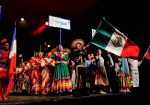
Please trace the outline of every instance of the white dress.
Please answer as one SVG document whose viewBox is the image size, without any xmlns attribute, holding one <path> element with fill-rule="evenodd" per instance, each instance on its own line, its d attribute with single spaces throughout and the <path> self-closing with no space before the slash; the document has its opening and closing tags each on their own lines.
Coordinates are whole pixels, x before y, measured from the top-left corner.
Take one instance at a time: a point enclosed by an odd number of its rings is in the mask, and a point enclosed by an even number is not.
<svg viewBox="0 0 150 105">
<path fill-rule="evenodd" d="M 104 64 L 104 60 L 103 57 L 99 56 L 96 56 L 96 62 L 97 60 L 96 64 L 96 68 L 95 81 L 95 85 L 99 85 L 108 86 L 109 84 L 108 78 Z"/>
</svg>

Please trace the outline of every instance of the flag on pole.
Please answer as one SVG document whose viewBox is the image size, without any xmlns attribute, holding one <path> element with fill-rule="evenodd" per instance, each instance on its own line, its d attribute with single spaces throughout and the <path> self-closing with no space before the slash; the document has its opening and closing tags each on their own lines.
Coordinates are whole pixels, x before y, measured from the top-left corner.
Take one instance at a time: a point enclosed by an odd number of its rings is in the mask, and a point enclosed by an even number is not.
<svg viewBox="0 0 150 105">
<path fill-rule="evenodd" d="M 145 55 L 145 58 L 149 60 L 150 60 L 150 47 L 149 47 Z"/>
<path fill-rule="evenodd" d="M 96 45 L 96 46 L 108 51 L 118 56 L 125 57 L 133 57 L 137 58 L 139 54 L 140 49 L 139 48 L 136 44 L 135 44 L 122 33 L 113 26 L 108 22 L 104 19 L 103 19 L 100 24 L 96 31 L 96 32 L 92 40 L 91 41 L 92 44 Z"/>
<path fill-rule="evenodd" d="M 14 32 L 12 40 L 10 52 L 9 56 L 10 62 L 10 66 L 8 74 L 9 78 L 9 82 L 6 94 L 7 97 L 10 92 L 13 86 L 13 80 L 14 74 L 16 67 L 16 46 L 17 48 L 16 43 L 16 25 L 14 31 Z"/>
</svg>

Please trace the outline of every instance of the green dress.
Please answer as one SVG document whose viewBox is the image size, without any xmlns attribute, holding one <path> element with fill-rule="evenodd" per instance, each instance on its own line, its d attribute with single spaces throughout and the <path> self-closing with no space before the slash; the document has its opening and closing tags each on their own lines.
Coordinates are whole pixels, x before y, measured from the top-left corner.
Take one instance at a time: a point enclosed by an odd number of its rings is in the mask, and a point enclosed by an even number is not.
<svg viewBox="0 0 150 105">
<path fill-rule="evenodd" d="M 59 52 L 55 52 L 53 55 L 53 59 L 55 60 L 55 68 L 53 80 L 52 85 L 51 92 L 57 93 L 72 92 L 72 85 L 69 72 L 68 67 L 68 53 L 64 52 L 63 51 L 61 55 Z M 60 56 L 62 55 L 62 57 L 63 55 L 62 60 Z"/>
</svg>

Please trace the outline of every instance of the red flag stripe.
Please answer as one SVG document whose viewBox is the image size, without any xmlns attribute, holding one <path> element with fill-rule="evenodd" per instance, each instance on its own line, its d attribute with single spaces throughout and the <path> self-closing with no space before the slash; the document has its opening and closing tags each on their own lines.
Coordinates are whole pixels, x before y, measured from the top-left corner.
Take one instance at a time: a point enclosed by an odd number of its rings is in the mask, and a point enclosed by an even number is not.
<svg viewBox="0 0 150 105">
<path fill-rule="evenodd" d="M 149 48 L 146 53 L 145 58 L 149 60 L 150 60 L 150 48 Z"/>
</svg>

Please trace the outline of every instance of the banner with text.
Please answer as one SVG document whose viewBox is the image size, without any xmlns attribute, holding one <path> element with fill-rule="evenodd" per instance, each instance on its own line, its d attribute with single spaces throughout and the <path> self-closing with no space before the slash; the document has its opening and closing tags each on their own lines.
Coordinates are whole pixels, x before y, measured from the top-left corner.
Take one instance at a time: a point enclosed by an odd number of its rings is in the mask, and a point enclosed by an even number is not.
<svg viewBox="0 0 150 105">
<path fill-rule="evenodd" d="M 70 28 L 70 20 L 65 19 L 53 16 L 49 16 L 49 26 L 61 28 L 70 30 L 71 26 Z"/>
</svg>

